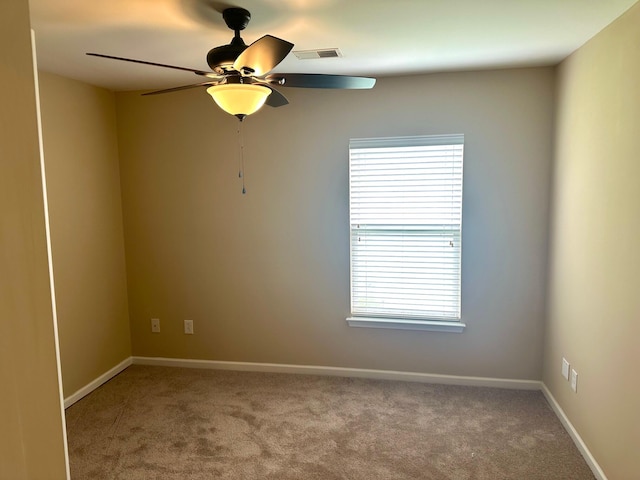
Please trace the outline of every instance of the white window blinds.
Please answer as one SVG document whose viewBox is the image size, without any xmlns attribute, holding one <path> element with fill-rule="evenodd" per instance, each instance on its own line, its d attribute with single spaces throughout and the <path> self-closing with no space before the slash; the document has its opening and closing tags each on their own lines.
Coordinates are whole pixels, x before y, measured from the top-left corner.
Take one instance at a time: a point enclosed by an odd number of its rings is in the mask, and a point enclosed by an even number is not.
<svg viewBox="0 0 640 480">
<path fill-rule="evenodd" d="M 464 135 L 449 135 L 371 139 L 354 139 L 350 141 L 350 218 L 351 240 L 351 307 L 353 316 L 401 319 L 460 321 L 462 172 Z"/>
</svg>

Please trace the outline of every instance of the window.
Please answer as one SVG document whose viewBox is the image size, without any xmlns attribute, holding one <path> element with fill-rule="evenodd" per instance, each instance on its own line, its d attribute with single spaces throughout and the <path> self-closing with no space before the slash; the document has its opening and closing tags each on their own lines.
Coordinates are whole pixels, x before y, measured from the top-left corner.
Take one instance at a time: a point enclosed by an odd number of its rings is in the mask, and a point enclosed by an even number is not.
<svg viewBox="0 0 640 480">
<path fill-rule="evenodd" d="M 350 145 L 351 317 L 346 320 L 353 326 L 451 331 L 461 331 L 464 327 L 460 317 L 461 263 L 461 211 L 462 203 L 463 135 L 448 135 L 368 139 L 351 139 Z"/>
</svg>

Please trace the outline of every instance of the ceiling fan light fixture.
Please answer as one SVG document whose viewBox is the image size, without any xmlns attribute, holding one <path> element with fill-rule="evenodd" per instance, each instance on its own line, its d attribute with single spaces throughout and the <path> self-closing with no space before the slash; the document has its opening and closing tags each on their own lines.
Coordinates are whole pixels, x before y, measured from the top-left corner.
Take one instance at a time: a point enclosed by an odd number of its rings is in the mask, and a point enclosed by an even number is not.
<svg viewBox="0 0 640 480">
<path fill-rule="evenodd" d="M 272 91 L 267 87 L 259 85 L 247 84 L 225 84 L 208 87 L 207 91 L 219 107 L 226 112 L 232 115 L 236 116 L 242 120 L 245 116 L 253 114 L 261 108 Z"/>
</svg>

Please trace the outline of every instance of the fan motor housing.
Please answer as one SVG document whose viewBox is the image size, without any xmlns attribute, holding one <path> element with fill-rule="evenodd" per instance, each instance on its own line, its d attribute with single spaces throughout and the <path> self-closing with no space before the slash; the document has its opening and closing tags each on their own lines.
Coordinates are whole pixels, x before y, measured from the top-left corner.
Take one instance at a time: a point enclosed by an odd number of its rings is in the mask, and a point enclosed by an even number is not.
<svg viewBox="0 0 640 480">
<path fill-rule="evenodd" d="M 232 44 L 216 47 L 210 50 L 207 55 L 207 63 L 214 72 L 221 73 L 233 70 L 232 66 L 238 57 L 248 46 L 242 42 L 242 44 L 233 44 L 233 41 Z"/>
</svg>

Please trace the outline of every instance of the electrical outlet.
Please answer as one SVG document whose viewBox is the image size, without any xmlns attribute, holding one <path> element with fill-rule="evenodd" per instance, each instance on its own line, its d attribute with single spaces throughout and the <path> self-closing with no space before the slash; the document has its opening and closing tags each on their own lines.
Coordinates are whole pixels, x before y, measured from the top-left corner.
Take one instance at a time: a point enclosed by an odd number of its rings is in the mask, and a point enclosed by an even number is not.
<svg viewBox="0 0 640 480">
<path fill-rule="evenodd" d="M 194 334 L 193 321 L 194 320 L 184 320 L 184 333 L 187 334 Z"/>
<path fill-rule="evenodd" d="M 562 362 L 562 376 L 567 380 L 569 380 L 569 376 L 570 366 L 569 362 L 563 357 Z"/>
<path fill-rule="evenodd" d="M 570 381 L 571 387 L 572 390 L 577 393 L 577 381 L 578 375 L 575 369 L 571 369 L 571 377 Z"/>
<path fill-rule="evenodd" d="M 151 321 L 151 329 L 152 333 L 160 333 L 160 320 L 157 318 L 152 318 Z"/>
</svg>

